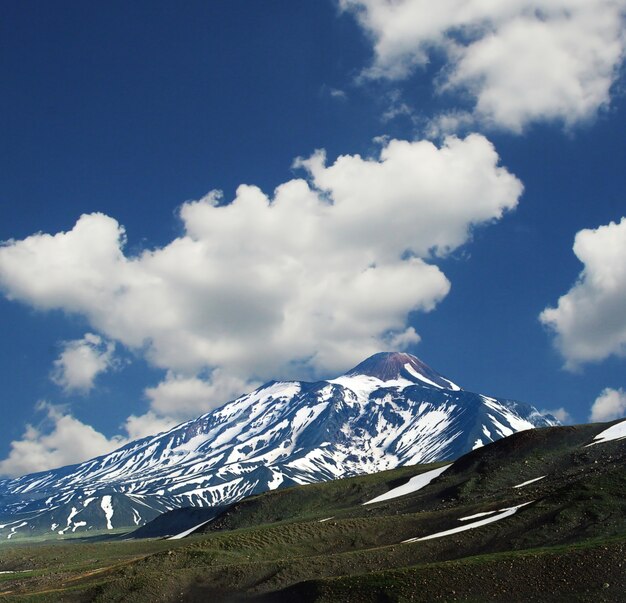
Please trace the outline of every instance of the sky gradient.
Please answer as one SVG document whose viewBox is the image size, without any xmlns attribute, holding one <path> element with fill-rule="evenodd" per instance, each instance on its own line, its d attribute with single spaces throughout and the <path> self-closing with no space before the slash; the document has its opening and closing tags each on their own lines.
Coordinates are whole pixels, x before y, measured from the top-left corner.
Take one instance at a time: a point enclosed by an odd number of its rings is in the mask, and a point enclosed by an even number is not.
<svg viewBox="0 0 626 603">
<path fill-rule="evenodd" d="M 623 63 L 625 2 L 615 0 L 517 0 L 500 6 L 478 0 L 440 2 L 436 11 L 422 1 L 345 0 L 164 3 L 4 2 L 0 22 L 1 125 L 0 234 L 0 372 L 4 420 L 0 424 L 0 473 L 12 475 L 76 462 L 201 414 L 269 379 L 333 378 L 377 350 L 406 349 L 469 390 L 521 400 L 558 413 L 567 423 L 607 419 L 625 415 L 626 285 L 626 149 Z"/>
</svg>

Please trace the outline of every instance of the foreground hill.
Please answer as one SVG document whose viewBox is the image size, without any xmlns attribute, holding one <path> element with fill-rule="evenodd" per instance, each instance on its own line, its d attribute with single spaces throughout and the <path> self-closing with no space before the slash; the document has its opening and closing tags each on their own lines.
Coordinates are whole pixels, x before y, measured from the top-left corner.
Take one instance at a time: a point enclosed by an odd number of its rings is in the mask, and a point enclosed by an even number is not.
<svg viewBox="0 0 626 603">
<path fill-rule="evenodd" d="M 29 575 L 2 575 L 0 595 L 10 593 L 16 600 L 43 601 L 224 601 L 332 603 L 407 601 L 621 601 L 625 592 L 626 514 L 626 422 L 541 429 L 522 432 L 470 452 L 454 462 L 415 466 L 369 475 L 269 492 L 240 501 L 182 540 L 137 540 L 117 543 L 0 547 L 0 571 L 31 570 Z M 83 563 L 75 562 L 82 548 Z"/>
<path fill-rule="evenodd" d="M 142 525 L 162 513 L 180 507 L 221 507 L 258 492 L 390 469 L 400 466 L 458 458 L 461 454 L 518 431 L 556 424 L 554 417 L 540 414 L 533 406 L 465 391 L 411 355 L 399 353 L 383 353 L 374 355 L 341 377 L 321 382 L 272 382 L 207 414 L 158 435 L 139 440 L 112 453 L 80 464 L 0 482 L 0 538 L 12 539 L 39 534 L 61 535 Z"/>
</svg>

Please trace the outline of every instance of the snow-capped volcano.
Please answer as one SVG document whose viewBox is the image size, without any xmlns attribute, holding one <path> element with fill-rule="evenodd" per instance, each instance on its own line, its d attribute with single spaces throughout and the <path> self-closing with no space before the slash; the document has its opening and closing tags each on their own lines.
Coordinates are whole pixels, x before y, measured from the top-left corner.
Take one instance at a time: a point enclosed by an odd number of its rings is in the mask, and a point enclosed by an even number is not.
<svg viewBox="0 0 626 603">
<path fill-rule="evenodd" d="M 133 442 L 110 454 L 80 464 L 0 482 L 0 533 L 6 537 L 44 532 L 76 532 L 86 530 L 141 525 L 163 511 L 184 506 L 221 506 L 260 491 L 394 468 L 401 465 L 455 458 L 472 449 L 518 431 L 559 423 L 553 417 L 541 415 L 534 407 L 514 401 L 497 399 L 465 391 L 410 354 L 384 353 L 372 356 L 342 376 L 332 380 L 315 382 L 271 382 L 209 413 L 160 434 Z"/>
</svg>

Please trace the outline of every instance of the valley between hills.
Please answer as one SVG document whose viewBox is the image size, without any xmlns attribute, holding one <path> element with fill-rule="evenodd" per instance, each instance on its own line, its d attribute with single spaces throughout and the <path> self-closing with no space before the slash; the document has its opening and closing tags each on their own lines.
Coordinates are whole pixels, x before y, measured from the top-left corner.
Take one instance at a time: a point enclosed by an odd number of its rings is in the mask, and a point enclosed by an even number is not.
<svg viewBox="0 0 626 603">
<path fill-rule="evenodd" d="M 456 461 L 404 467 L 372 474 L 276 490 L 245 498 L 208 519 L 200 509 L 172 511 L 153 524 L 154 536 L 145 539 L 129 530 L 77 536 L 56 541 L 28 539 L 0 545 L 0 601 L 64 602 L 161 601 L 287 602 L 514 601 L 623 601 L 626 584 L 626 477 L 626 422 L 553 427 L 522 431 L 462 455 Z M 176 532 L 182 525 L 198 521 L 194 529 Z"/>
</svg>

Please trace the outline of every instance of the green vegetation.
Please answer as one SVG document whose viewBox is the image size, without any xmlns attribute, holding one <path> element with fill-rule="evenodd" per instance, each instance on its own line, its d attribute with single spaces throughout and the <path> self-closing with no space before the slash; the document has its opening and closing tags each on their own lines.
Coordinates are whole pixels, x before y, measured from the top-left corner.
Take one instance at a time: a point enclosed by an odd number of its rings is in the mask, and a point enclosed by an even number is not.
<svg viewBox="0 0 626 603">
<path fill-rule="evenodd" d="M 182 540 L 102 540 L 98 537 L 53 543 L 25 542 L 0 546 L 0 571 L 22 570 L 15 574 L 0 574 L 0 601 L 142 602 L 167 601 L 341 602 L 462 601 L 620 601 L 626 586 L 626 440 L 585 447 L 602 427 L 596 425 L 545 429 L 521 433 L 468 454 L 424 489 L 386 502 L 363 506 L 363 502 L 406 482 L 411 476 L 432 469 L 435 465 L 406 467 L 373 475 L 270 492 L 237 503 L 197 534 Z M 464 525 L 460 518 L 532 502 L 513 515 L 493 523 L 440 538 L 402 544 L 406 540 Z M 512 486 L 544 475 L 544 479 L 518 489 Z"/>
</svg>

